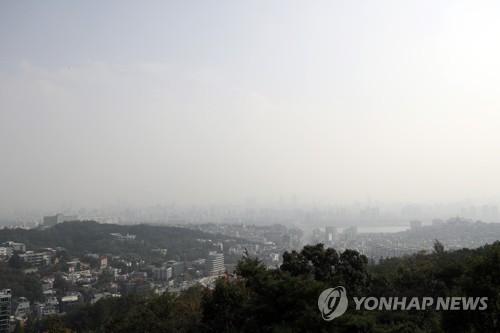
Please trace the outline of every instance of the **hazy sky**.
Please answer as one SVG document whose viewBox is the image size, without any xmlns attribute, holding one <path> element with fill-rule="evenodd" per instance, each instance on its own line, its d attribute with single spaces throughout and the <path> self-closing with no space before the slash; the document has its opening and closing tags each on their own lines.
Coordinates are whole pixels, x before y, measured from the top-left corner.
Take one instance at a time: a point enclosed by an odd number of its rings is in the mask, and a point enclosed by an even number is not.
<svg viewBox="0 0 500 333">
<path fill-rule="evenodd" d="M 196 203 L 241 202 L 248 196 L 265 200 L 295 194 L 300 198 L 313 198 L 333 203 L 367 198 L 392 201 L 442 201 L 500 195 L 500 1 L 108 1 L 0 1 L 0 7 L 0 208 L 23 207 L 57 207 L 63 202 L 72 202 L 76 207 L 123 200 L 137 206 L 175 201 Z"/>
</svg>

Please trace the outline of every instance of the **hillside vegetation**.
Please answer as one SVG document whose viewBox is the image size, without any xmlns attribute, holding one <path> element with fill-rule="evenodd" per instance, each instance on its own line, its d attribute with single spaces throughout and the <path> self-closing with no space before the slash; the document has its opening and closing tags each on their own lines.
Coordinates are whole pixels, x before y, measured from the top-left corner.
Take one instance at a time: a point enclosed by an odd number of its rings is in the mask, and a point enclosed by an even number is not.
<svg viewBox="0 0 500 333">
<path fill-rule="evenodd" d="M 225 241 L 229 238 L 219 235 L 208 235 L 201 232 L 176 227 L 164 226 L 138 225 L 128 226 L 124 225 L 102 224 L 92 221 L 75 222 L 62 223 L 46 229 L 6 229 L 0 230 L 0 243 L 11 241 L 25 243 L 27 250 L 37 250 L 45 248 L 55 248 L 60 247 L 64 248 L 73 255 L 80 256 L 86 253 L 94 253 L 115 255 L 134 254 L 142 258 L 147 258 L 152 255 L 152 250 L 160 248 L 168 250 L 167 257 L 179 260 L 190 260 L 203 257 L 210 244 L 205 245 L 196 240 L 209 238 L 214 241 Z M 110 233 L 116 233 L 136 235 L 135 239 L 126 241 L 114 239 Z"/>
</svg>

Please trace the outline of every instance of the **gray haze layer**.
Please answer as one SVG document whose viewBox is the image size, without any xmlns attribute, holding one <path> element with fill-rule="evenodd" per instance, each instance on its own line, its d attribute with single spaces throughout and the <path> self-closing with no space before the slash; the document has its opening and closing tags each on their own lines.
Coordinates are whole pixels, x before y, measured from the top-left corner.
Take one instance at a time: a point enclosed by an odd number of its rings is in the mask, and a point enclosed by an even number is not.
<svg viewBox="0 0 500 333">
<path fill-rule="evenodd" d="M 94 206 L 119 200 L 138 205 L 172 202 L 194 203 L 241 202 L 248 196 L 266 200 L 295 194 L 300 198 L 330 202 L 347 202 L 368 196 L 387 201 L 449 201 L 467 198 L 490 198 L 499 195 L 500 145 L 500 42 L 500 3 L 495 1 L 327 1 L 323 2 L 215 1 L 178 2 L 96 1 L 75 2 L 61 1 L 1 1 L 0 8 L 0 209 L 24 207 L 51 208 L 68 201 L 77 206 Z"/>
</svg>

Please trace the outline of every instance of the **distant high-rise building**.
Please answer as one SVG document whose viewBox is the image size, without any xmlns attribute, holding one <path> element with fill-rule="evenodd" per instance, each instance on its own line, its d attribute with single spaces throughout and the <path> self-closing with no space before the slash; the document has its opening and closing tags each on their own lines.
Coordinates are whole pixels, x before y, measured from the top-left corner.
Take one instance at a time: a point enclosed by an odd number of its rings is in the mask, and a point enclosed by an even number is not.
<svg viewBox="0 0 500 333">
<path fill-rule="evenodd" d="M 214 275 L 221 274 L 225 272 L 224 261 L 224 255 L 215 251 L 210 251 L 209 255 L 205 261 L 205 264 L 204 269 L 205 275 Z"/>
<path fill-rule="evenodd" d="M 347 228 L 343 231 L 344 236 L 346 239 L 347 240 L 355 240 L 357 237 L 357 228 L 356 226 L 352 226 Z"/>
<path fill-rule="evenodd" d="M 11 296 L 12 294 L 10 289 L 2 289 L 4 290 L 0 290 L 0 333 L 9 333 L 10 331 L 10 326 L 11 304 Z"/>
<path fill-rule="evenodd" d="M 379 218 L 379 208 L 377 207 L 367 207 L 365 208 L 360 210 L 360 218 L 366 220 L 378 220 Z"/>
<path fill-rule="evenodd" d="M 174 260 L 170 260 L 163 264 L 162 266 L 166 267 L 170 267 L 172 270 L 172 276 L 176 277 L 185 273 L 185 263 L 183 262 L 178 262 Z"/>
<path fill-rule="evenodd" d="M 164 281 L 169 280 L 172 276 L 172 267 L 155 267 L 153 270 L 153 272 L 154 280 L 159 281 Z"/>
<path fill-rule="evenodd" d="M 489 222 L 490 218 L 491 220 L 490 211 L 490 206 L 488 205 L 483 205 L 481 208 L 481 217 L 484 222 Z"/>
<path fill-rule="evenodd" d="M 410 230 L 414 231 L 420 229 L 422 226 L 422 222 L 417 220 L 414 220 L 410 221 Z"/>
<path fill-rule="evenodd" d="M 329 243 L 334 242 L 336 242 L 338 239 L 338 231 L 336 226 L 326 226 L 325 229 L 325 242 Z"/>
<path fill-rule="evenodd" d="M 44 226 L 53 226 L 60 223 L 72 221 L 77 221 L 79 217 L 75 216 L 65 216 L 62 214 L 57 214 L 53 216 L 45 216 L 44 219 Z"/>
</svg>

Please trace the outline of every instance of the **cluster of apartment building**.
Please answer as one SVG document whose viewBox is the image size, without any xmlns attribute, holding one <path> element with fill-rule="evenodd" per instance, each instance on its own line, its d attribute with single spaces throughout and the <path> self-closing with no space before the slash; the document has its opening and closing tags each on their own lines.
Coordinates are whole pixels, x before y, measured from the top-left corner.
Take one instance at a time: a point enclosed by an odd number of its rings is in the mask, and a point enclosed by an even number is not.
<svg viewBox="0 0 500 333">
<path fill-rule="evenodd" d="M 328 226 L 324 228 L 324 232 L 320 229 L 315 229 L 313 233 L 313 243 L 323 243 L 340 251 L 347 249 L 354 249 L 365 255 L 375 263 L 382 258 L 399 257 L 410 255 L 420 252 L 431 253 L 436 240 L 442 242 L 447 250 L 466 248 L 474 248 L 500 239 L 500 223 L 487 223 L 456 217 L 445 221 L 438 219 L 433 220 L 431 225 L 425 225 L 419 220 L 410 220 L 407 230 L 389 233 L 358 233 L 356 227 L 344 228 L 342 233 L 338 232 L 339 228 L 335 226 Z"/>
</svg>

